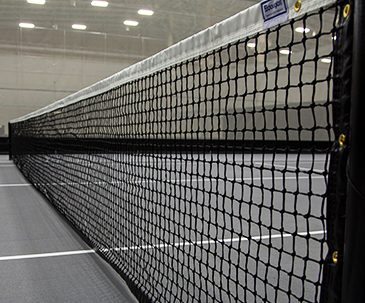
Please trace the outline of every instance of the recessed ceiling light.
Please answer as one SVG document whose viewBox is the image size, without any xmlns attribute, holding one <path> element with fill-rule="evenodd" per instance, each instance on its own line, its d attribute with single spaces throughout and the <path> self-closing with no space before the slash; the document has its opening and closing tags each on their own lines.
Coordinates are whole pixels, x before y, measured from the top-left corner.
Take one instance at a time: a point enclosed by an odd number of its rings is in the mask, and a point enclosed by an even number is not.
<svg viewBox="0 0 365 303">
<path fill-rule="evenodd" d="M 30 23 L 19 23 L 19 27 L 24 28 L 33 28 L 36 26 L 34 24 Z"/>
<path fill-rule="evenodd" d="M 44 5 L 45 4 L 45 0 L 27 0 L 28 3 L 35 4 Z"/>
<path fill-rule="evenodd" d="M 107 7 L 109 3 L 106 1 L 101 1 L 93 0 L 91 3 L 91 5 L 101 7 Z"/>
<path fill-rule="evenodd" d="M 152 16 L 154 13 L 154 11 L 146 9 L 140 9 L 138 12 L 138 14 L 148 16 Z"/>
<path fill-rule="evenodd" d="M 331 63 L 332 59 L 331 61 L 331 58 L 325 58 L 321 59 L 321 62 L 324 63 Z"/>
<path fill-rule="evenodd" d="M 283 49 L 279 51 L 280 53 L 286 55 L 288 55 L 292 52 L 288 49 Z"/>
<path fill-rule="evenodd" d="M 78 24 L 73 24 L 72 27 L 74 29 L 80 30 L 84 30 L 88 27 L 86 25 Z"/>
<path fill-rule="evenodd" d="M 250 48 L 254 48 L 256 45 L 256 43 L 250 42 L 252 43 L 249 43 L 246 45 Z"/>
<path fill-rule="evenodd" d="M 307 33 L 311 30 L 309 28 L 298 27 L 294 30 L 297 32 L 302 33 Z"/>
<path fill-rule="evenodd" d="M 138 24 L 138 22 L 136 21 L 129 20 L 125 20 L 124 23 L 124 25 L 129 26 L 137 26 Z"/>
</svg>

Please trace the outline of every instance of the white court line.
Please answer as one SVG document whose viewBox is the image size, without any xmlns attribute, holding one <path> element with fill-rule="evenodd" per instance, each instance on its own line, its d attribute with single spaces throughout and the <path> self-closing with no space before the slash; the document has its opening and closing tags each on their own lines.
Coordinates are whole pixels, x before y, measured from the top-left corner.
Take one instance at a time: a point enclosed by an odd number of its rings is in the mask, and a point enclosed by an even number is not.
<svg viewBox="0 0 365 303">
<path fill-rule="evenodd" d="M 280 177 L 268 177 L 242 178 L 244 179 L 227 178 L 225 179 L 212 177 L 212 178 L 191 179 L 171 180 L 141 180 L 129 181 L 131 180 L 123 181 L 115 181 L 107 182 L 109 181 L 90 182 L 78 182 L 44 183 L 46 184 L 40 183 L 36 183 L 35 186 L 44 185 L 48 186 L 50 185 L 55 186 L 59 185 L 60 186 L 87 185 L 91 184 L 98 185 L 103 185 L 107 184 L 111 185 L 115 185 L 124 183 L 129 184 L 141 184 L 162 182 L 162 183 L 195 182 L 211 182 L 224 181 L 226 180 L 231 182 L 236 181 L 236 182 L 264 180 L 283 179 Z M 0 187 L 14 187 L 31 186 L 31 184 L 0 184 Z M 296 175 L 292 177 L 285 177 L 284 180 L 295 180 L 297 179 Z M 311 179 L 323 179 L 323 176 L 312 176 Z M 299 179 L 308 179 L 308 176 L 298 176 L 298 180 Z"/>
<path fill-rule="evenodd" d="M 0 184 L 0 187 L 21 187 L 28 186 L 32 186 L 32 184 L 26 183 L 22 184 Z"/>
<path fill-rule="evenodd" d="M 309 169 L 308 168 L 304 168 L 292 166 L 278 165 L 274 163 L 274 169 L 276 169 L 276 167 L 286 168 L 290 169 L 295 170 L 299 168 L 300 169 L 299 173 L 308 173 Z M 318 170 L 314 169 L 310 171 L 313 172 L 320 174 L 323 174 L 324 171 L 322 170 Z M 266 168 L 271 168 L 271 166 L 266 166 Z"/>
<path fill-rule="evenodd" d="M 83 185 L 90 185 L 88 184 L 101 185 L 106 184 L 113 185 L 125 183 L 128 184 L 137 184 L 156 183 L 160 182 L 164 183 L 193 182 L 210 182 L 225 181 L 225 180 L 233 182 L 234 181 L 238 182 L 249 181 L 265 180 L 282 179 L 281 177 L 265 177 L 245 178 L 241 179 L 229 178 L 219 178 L 211 177 L 213 178 L 189 179 L 182 179 L 178 180 L 173 179 L 167 180 L 136 180 L 132 181 L 128 180 L 124 181 L 113 181 L 107 182 L 109 181 L 87 182 L 69 182 L 67 183 L 63 182 L 59 183 L 55 183 L 35 184 L 36 185 L 45 185 L 49 186 L 50 185 L 54 186 L 58 185 L 62 186 Z M 284 180 L 308 179 L 308 176 L 298 176 L 298 178 L 295 176 L 291 177 L 285 177 Z M 311 179 L 323 179 L 323 176 L 312 176 Z"/>
<path fill-rule="evenodd" d="M 185 246 L 200 246 L 212 244 L 223 243 L 243 242 L 251 240 L 261 240 L 291 237 L 294 235 L 290 234 L 284 233 L 286 234 L 265 235 L 267 236 L 243 237 L 231 238 L 212 240 L 199 241 L 189 242 L 171 243 L 167 243 L 147 245 L 127 247 L 116 248 L 112 249 L 101 249 L 100 252 L 117 251 L 140 250 L 162 248 L 173 248 Z M 81 250 L 77 251 L 70 251 L 62 252 L 44 253 L 36 254 L 20 255 L 6 256 L 0 257 L 0 261 L 22 260 L 27 259 L 33 259 L 53 257 L 70 256 L 74 255 L 89 254 L 95 253 L 95 250 Z M 297 233 L 297 235 L 304 236 L 309 235 L 314 235 L 323 234 L 327 231 L 319 230 L 321 231 L 305 232 Z"/>
<path fill-rule="evenodd" d="M 251 240 L 263 240 L 281 238 L 292 237 L 294 234 L 283 233 L 285 234 L 279 234 L 262 236 L 246 237 L 227 238 L 223 239 L 211 240 L 207 240 L 188 242 L 170 243 L 166 243 L 146 245 L 128 247 L 124 247 L 111 249 L 101 249 L 100 252 L 117 251 L 142 250 L 145 250 L 161 248 L 173 248 L 189 246 L 202 246 L 211 244 L 224 243 L 245 242 Z M 319 230 L 321 231 L 304 232 L 298 233 L 295 235 L 305 236 L 310 235 L 314 235 L 325 234 L 327 231 Z"/>
<path fill-rule="evenodd" d="M 58 252 L 50 253 L 32 254 L 26 255 L 22 255 L 6 256 L 0 257 L 0 261 L 18 260 L 29 259 L 43 258 L 52 257 L 68 256 L 75 255 L 86 254 L 95 253 L 95 250 L 81 250 L 77 251 Z"/>
</svg>

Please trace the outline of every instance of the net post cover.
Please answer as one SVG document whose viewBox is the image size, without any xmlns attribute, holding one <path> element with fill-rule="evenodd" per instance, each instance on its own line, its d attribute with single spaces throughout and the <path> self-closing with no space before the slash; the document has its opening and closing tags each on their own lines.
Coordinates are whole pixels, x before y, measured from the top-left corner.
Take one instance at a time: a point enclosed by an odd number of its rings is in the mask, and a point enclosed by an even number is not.
<svg viewBox="0 0 365 303">
<path fill-rule="evenodd" d="M 12 146 L 11 141 L 11 124 L 9 121 L 8 126 L 8 144 L 9 144 L 8 148 L 9 156 L 9 160 L 12 160 L 11 147 Z"/>
<path fill-rule="evenodd" d="M 365 297 L 365 291 L 364 286 L 365 278 L 364 267 L 365 269 L 364 256 L 365 246 L 363 233 L 365 229 L 364 221 L 365 209 L 365 200 L 364 189 L 365 179 L 364 170 L 365 166 L 364 157 L 364 131 L 365 127 L 364 122 L 364 111 L 363 85 L 365 61 L 365 33 L 364 29 L 365 15 L 365 6 L 363 1 L 350 1 L 350 13 L 353 19 L 353 61 L 351 95 L 350 128 L 349 137 L 349 154 L 347 174 L 348 178 L 348 195 L 347 200 L 345 234 L 343 262 L 344 266 L 342 292 L 342 302 L 348 302 L 363 301 Z"/>
<path fill-rule="evenodd" d="M 327 285 L 326 291 L 322 291 L 321 298 L 321 302 L 342 302 L 343 268 L 343 260 L 344 250 L 347 192 L 347 165 L 349 149 L 348 141 L 349 135 L 349 121 L 350 116 L 352 67 L 353 16 L 352 12 L 353 6 L 349 13 L 345 13 L 348 9 L 349 1 L 342 1 L 339 6 L 339 15 L 334 52 L 334 58 L 335 62 L 334 71 L 334 90 L 333 97 L 334 103 L 333 110 L 334 116 L 333 121 L 335 136 L 336 139 L 332 148 L 328 190 L 327 213 L 327 232 L 328 254 L 326 260 L 324 272 L 323 284 Z"/>
<path fill-rule="evenodd" d="M 141 302 L 313 302 L 337 300 L 342 295 L 339 289 L 343 251 L 343 222 L 346 176 L 347 144 L 339 146 L 338 136 L 348 133 L 348 91 L 351 67 L 348 63 L 349 46 L 343 36 L 352 29 L 348 25 L 350 18 L 343 18 L 344 1 L 324 0 L 288 1 L 286 13 L 279 15 L 286 20 L 266 28 L 261 12 L 261 6 L 265 1 L 109 78 L 34 113 L 11 121 L 11 151 L 14 162 L 35 187 L 60 211 L 87 240 L 123 277 Z M 338 263 L 334 264 L 332 255 L 338 251 Z"/>
</svg>

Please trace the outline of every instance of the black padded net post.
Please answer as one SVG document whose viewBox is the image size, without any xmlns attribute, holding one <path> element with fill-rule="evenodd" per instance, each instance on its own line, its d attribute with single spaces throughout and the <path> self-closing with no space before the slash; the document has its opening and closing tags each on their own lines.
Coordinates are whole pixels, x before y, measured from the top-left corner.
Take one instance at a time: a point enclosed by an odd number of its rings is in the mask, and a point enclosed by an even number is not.
<svg viewBox="0 0 365 303">
<path fill-rule="evenodd" d="M 328 250 L 326 242 L 326 203 L 331 147 L 335 137 L 333 126 L 333 59 L 336 40 L 338 8 L 336 3 L 315 10 L 266 30 L 244 36 L 219 47 L 167 66 L 98 93 L 13 122 L 11 126 L 11 152 L 14 162 L 34 186 L 84 235 L 94 248 L 120 272 L 141 302 L 317 302 L 320 297 L 324 264 Z"/>
</svg>

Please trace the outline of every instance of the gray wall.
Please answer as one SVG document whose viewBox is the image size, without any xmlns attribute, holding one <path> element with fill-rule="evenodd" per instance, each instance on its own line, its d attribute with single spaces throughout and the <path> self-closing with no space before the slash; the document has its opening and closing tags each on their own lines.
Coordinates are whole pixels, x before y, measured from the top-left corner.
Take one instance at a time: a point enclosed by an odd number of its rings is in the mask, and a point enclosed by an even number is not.
<svg viewBox="0 0 365 303">
<path fill-rule="evenodd" d="M 59 58 L 18 56 L 14 55 L 0 55 L 0 136 L 7 136 L 8 132 L 8 122 L 12 119 L 19 117 L 43 107 L 53 102 L 63 98 L 72 93 L 92 84 L 125 68 L 127 64 L 120 63 L 100 62 L 75 60 Z"/>
</svg>

